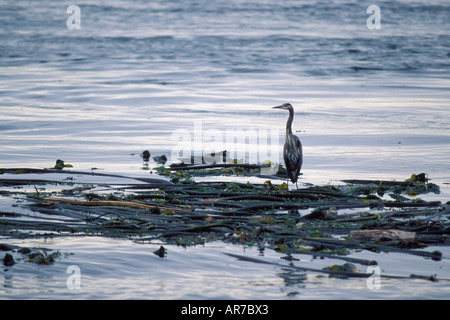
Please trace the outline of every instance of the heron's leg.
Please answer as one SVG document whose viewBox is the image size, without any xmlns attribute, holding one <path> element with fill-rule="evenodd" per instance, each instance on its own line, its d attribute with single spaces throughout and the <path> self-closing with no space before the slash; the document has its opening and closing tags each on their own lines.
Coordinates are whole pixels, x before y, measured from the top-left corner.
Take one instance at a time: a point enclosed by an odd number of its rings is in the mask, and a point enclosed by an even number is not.
<svg viewBox="0 0 450 320">
<path fill-rule="evenodd" d="M 296 181 L 296 187 L 298 191 L 298 185 Z"/>
</svg>

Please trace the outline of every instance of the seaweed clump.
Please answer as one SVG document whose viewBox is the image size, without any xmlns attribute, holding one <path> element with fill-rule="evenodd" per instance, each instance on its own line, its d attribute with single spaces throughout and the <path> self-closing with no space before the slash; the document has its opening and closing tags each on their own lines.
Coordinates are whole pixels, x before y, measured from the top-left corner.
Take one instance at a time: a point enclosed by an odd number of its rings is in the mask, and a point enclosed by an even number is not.
<svg viewBox="0 0 450 320">
<path fill-rule="evenodd" d="M 449 206 L 438 201 L 426 201 L 411 197 L 430 192 L 439 193 L 439 187 L 429 182 L 426 175 L 418 174 L 404 181 L 360 180 L 346 180 L 346 185 L 326 186 L 309 186 L 289 191 L 285 182 L 277 183 L 270 179 L 260 183 L 216 181 L 195 181 L 200 177 L 226 174 L 243 176 L 256 174 L 253 170 L 259 171 L 258 167 L 229 165 L 222 168 L 159 168 L 157 172 L 172 179 L 172 183 L 159 184 L 143 183 L 115 187 L 102 184 L 109 192 L 94 192 L 95 185 L 77 185 L 71 182 L 60 184 L 64 190 L 48 192 L 39 191 L 19 193 L 20 180 L 15 180 L 13 185 L 9 185 L 7 180 L 3 180 L 3 196 L 13 196 L 20 199 L 22 211 L 4 211 L 0 213 L 0 234 L 11 238 L 74 236 L 100 236 L 124 238 L 139 242 L 161 241 L 182 246 L 191 246 L 216 241 L 268 248 L 291 254 L 303 254 L 345 256 L 355 250 L 390 251 L 422 254 L 433 259 L 440 259 L 439 252 L 427 253 L 418 249 L 433 245 L 448 245 L 450 237 Z M 36 253 L 27 260 L 34 263 L 53 264 L 58 254 L 40 255 Z M 23 179 L 22 186 L 30 185 L 30 181 Z M 160 250 L 157 254 L 163 257 L 166 251 Z M 362 232 L 366 237 L 362 237 L 354 232 Z"/>
</svg>

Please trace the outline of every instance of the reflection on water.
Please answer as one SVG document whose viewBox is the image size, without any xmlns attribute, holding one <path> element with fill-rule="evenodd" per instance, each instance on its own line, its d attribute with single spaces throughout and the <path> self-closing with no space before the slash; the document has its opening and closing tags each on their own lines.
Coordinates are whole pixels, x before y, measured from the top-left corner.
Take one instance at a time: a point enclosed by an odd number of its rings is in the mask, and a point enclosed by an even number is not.
<svg viewBox="0 0 450 320">
<path fill-rule="evenodd" d="M 329 299 L 402 299 L 406 298 L 423 299 L 446 299 L 450 293 L 448 283 L 443 281 L 435 283 L 423 280 L 404 280 L 382 279 L 380 291 L 368 289 L 365 278 L 359 279 L 339 279 L 309 272 L 305 273 L 288 267 L 289 265 L 321 269 L 342 262 L 299 255 L 292 262 L 281 258 L 285 255 L 269 250 L 260 251 L 256 248 L 216 243 L 195 247 L 182 247 L 164 244 L 167 250 L 167 257 L 161 258 L 153 253 L 161 244 L 139 244 L 128 241 L 93 237 L 69 239 L 6 241 L 24 246 L 38 246 L 61 251 L 62 255 L 53 265 L 41 266 L 19 260 L 13 267 L 3 268 L 0 273 L 0 297 L 8 299 L 193 299 L 306 299 L 310 298 Z M 450 278 L 448 258 L 438 262 L 430 261 L 421 257 L 406 256 L 394 263 L 390 254 L 379 254 L 362 251 L 351 256 L 366 259 L 376 259 L 382 269 L 382 273 L 408 276 L 413 273 L 429 275 L 436 274 L 440 278 Z M 66 270 L 73 265 L 80 267 L 80 289 L 68 289 L 67 279 L 74 274 Z M 284 265 L 285 267 L 266 264 L 240 261 L 224 253 L 240 254 Z M 450 252 L 445 248 L 439 248 L 446 257 Z M 357 265 L 361 272 L 365 272 L 366 267 Z"/>
</svg>

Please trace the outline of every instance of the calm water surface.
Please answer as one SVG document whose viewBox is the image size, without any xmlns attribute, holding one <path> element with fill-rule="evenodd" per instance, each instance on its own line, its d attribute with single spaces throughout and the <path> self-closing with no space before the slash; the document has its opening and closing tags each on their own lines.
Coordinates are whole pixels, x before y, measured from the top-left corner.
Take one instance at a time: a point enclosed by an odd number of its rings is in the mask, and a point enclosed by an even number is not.
<svg viewBox="0 0 450 320">
<path fill-rule="evenodd" d="M 450 7 L 447 1 L 376 1 L 381 10 L 381 30 L 369 30 L 366 26 L 368 1 L 154 1 L 78 1 L 82 28 L 71 30 L 66 27 L 68 3 L 57 1 L 1 1 L 0 9 L 0 167 L 51 167 L 59 158 L 73 165 L 75 170 L 98 168 L 102 171 L 147 177 L 149 172 L 142 169 L 141 152 L 147 148 L 154 155 L 167 154 L 170 162 L 178 162 L 170 156 L 177 143 L 172 136 L 180 128 L 193 135 L 196 123 L 201 123 L 204 132 L 211 130 L 276 130 L 278 139 L 272 142 L 281 150 L 287 114 L 270 108 L 286 101 L 292 103 L 296 111 L 294 129 L 303 142 L 305 159 L 301 183 L 336 183 L 343 178 L 407 179 L 412 173 L 426 172 L 433 181 L 441 186 L 442 194 L 432 197 L 449 202 L 450 164 Z M 95 242 L 80 239 L 55 241 L 52 245 L 74 251 L 75 255 L 49 268 L 64 268 L 76 258 L 92 262 L 86 275 L 94 285 L 84 287 L 82 297 L 102 297 L 105 288 L 127 287 L 128 275 L 113 272 L 118 265 L 111 263 L 111 272 L 94 279 L 111 255 L 91 252 L 111 247 L 110 240 Z M 127 267 L 142 263 L 167 264 L 172 275 L 159 275 L 175 281 L 177 259 L 199 255 L 192 267 L 214 272 L 228 265 L 231 271 L 236 262 L 222 254 L 216 247 L 184 249 L 174 248 L 166 261 L 150 254 L 148 261 L 139 257 L 148 247 L 125 243 Z M 285 297 L 288 290 L 278 274 L 282 271 L 264 268 L 262 273 L 248 281 L 246 289 L 236 293 L 231 285 L 243 279 L 203 277 L 206 288 L 222 282 L 224 290 L 213 297 Z M 55 297 L 59 291 L 44 280 L 52 274 L 44 268 L 42 278 L 31 275 L 21 265 L 13 276 L 25 279 L 22 290 L 7 292 L 9 297 Z M 146 281 L 166 298 L 211 297 L 206 291 L 196 291 L 188 284 L 200 280 L 190 274 L 168 285 L 156 277 Z M 342 282 L 326 282 L 307 279 L 306 290 L 295 296 L 338 297 L 342 290 L 350 297 L 361 297 L 357 284 L 342 288 Z M 111 297 L 160 297 L 136 286 L 126 290 L 112 291 Z M 256 153 L 266 146 L 249 139 L 245 146 L 248 153 Z M 392 284 L 390 296 L 410 292 L 409 288 Z M 274 161 L 281 161 L 280 153 L 267 156 Z M 417 290 L 417 296 L 430 297 L 430 293 Z M 361 296 L 378 297 L 366 289 Z M 49 285 L 48 290 L 39 287 L 40 280 Z M 32 294 L 26 295 L 26 288 L 35 286 Z M 441 297 L 449 290 L 444 284 L 436 284 L 444 288 Z"/>
<path fill-rule="evenodd" d="M 100 238 L 92 238 L 14 241 L 17 245 L 36 246 L 60 250 L 63 254 L 55 264 L 48 266 L 39 266 L 21 261 L 9 269 L 3 268 L 1 272 L 0 297 L 14 299 L 278 299 L 448 299 L 450 295 L 450 288 L 448 280 L 435 283 L 423 280 L 402 280 L 382 279 L 380 290 L 369 290 L 366 279 L 335 279 L 321 276 L 312 272 L 305 273 L 288 267 L 290 263 L 281 259 L 283 255 L 270 250 L 262 252 L 255 247 L 231 246 L 221 243 L 214 243 L 204 246 L 183 248 L 178 246 L 164 245 L 167 250 L 167 257 L 161 258 L 153 254 L 160 244 L 137 244 L 129 241 Z M 399 258 L 395 264 L 391 254 L 360 252 L 350 256 L 366 259 L 376 259 L 383 273 L 407 276 L 413 273 L 427 275 L 436 274 L 441 278 L 450 279 L 449 258 L 433 263 L 421 257 L 395 255 Z M 313 259 L 309 256 L 297 255 L 291 265 L 318 269 L 335 264 L 342 264 L 342 261 L 330 259 Z M 68 267 L 75 265 L 80 268 L 80 289 L 68 289 L 67 280 L 74 273 L 68 272 Z M 280 266 L 238 261 L 225 253 L 238 254 L 281 264 Z M 426 250 L 441 250 L 446 257 L 450 254 L 449 248 L 430 248 Z M 367 267 L 358 266 L 363 273 Z"/>
</svg>

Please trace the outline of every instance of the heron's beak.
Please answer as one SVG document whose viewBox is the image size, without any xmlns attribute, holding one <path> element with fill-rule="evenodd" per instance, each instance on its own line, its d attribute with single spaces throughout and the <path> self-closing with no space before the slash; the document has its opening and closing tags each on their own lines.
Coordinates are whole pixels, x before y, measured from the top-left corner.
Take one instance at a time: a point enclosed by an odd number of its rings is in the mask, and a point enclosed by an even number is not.
<svg viewBox="0 0 450 320">
<path fill-rule="evenodd" d="M 281 105 L 273 107 L 273 109 L 278 108 L 282 108 L 284 106 Z"/>
</svg>

